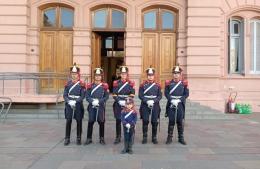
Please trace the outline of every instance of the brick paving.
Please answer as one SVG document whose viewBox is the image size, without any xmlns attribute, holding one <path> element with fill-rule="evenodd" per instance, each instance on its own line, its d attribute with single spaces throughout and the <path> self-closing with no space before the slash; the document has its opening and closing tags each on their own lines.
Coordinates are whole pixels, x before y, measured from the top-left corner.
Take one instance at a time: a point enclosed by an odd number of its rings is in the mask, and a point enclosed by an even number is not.
<svg viewBox="0 0 260 169">
<path fill-rule="evenodd" d="M 161 127 L 158 137 L 159 144 L 154 146 L 151 142 L 151 126 L 149 126 L 149 137 L 148 144 L 144 145 L 141 144 L 142 137 L 141 130 L 141 120 L 138 121 L 135 139 L 135 143 L 133 147 L 134 155 L 125 155 L 119 154 L 124 144 L 114 145 L 113 143 L 115 132 L 114 125 L 114 121 L 110 121 L 106 122 L 105 140 L 107 144 L 103 146 L 98 143 L 98 125 L 94 124 L 93 144 L 86 146 L 76 146 L 75 141 L 76 136 L 75 129 L 75 122 L 73 122 L 73 129 L 71 139 L 72 143 L 66 147 L 63 146 L 65 120 L 43 119 L 9 119 L 4 123 L 0 123 L 0 169 L 98 169 L 217 169 L 221 168 L 226 169 L 259 169 L 260 163 L 260 116 L 258 112 L 254 114 L 245 116 L 241 115 L 237 119 L 225 120 L 186 120 L 185 131 L 185 138 L 188 144 L 187 146 L 181 145 L 175 141 L 170 145 L 166 145 L 165 142 L 167 135 L 167 121 L 162 120 Z M 84 121 L 83 130 L 83 142 L 86 137 L 87 121 Z"/>
</svg>

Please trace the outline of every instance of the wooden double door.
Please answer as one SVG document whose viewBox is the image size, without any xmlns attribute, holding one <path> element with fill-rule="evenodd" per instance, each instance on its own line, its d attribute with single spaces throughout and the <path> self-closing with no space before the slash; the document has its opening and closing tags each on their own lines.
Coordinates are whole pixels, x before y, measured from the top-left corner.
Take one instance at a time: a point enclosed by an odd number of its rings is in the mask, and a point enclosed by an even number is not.
<svg viewBox="0 0 260 169">
<path fill-rule="evenodd" d="M 156 70 L 156 81 L 160 82 L 163 88 L 164 88 L 165 80 L 173 78 L 172 77 L 172 67 L 177 64 L 176 63 L 176 33 L 164 33 L 144 32 L 142 38 L 143 43 L 142 52 L 142 80 L 145 80 L 147 77 L 145 70 L 151 66 L 155 68 Z"/>
<path fill-rule="evenodd" d="M 39 68 L 40 73 L 42 73 L 42 78 L 40 81 L 40 92 L 44 93 L 49 91 L 52 92 L 63 89 L 64 88 L 64 84 L 66 80 L 66 76 L 69 72 L 69 68 L 72 64 L 73 60 L 73 49 L 72 51 L 73 43 L 73 32 L 71 31 L 41 31 L 40 34 L 40 57 Z M 49 76 L 50 78 L 47 77 Z"/>
</svg>

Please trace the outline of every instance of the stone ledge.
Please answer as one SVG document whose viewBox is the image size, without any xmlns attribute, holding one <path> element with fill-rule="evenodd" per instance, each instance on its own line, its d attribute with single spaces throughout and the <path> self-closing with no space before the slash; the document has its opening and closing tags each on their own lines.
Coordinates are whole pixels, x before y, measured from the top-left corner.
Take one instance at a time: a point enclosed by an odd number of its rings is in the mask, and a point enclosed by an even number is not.
<svg viewBox="0 0 260 169">
<path fill-rule="evenodd" d="M 64 101 L 63 97 L 60 96 L 57 100 L 57 95 L 30 95 L 18 96 L 6 95 L 3 97 L 7 97 L 11 98 L 13 104 L 14 103 L 56 103 L 56 100 L 59 104 L 59 102 L 63 102 Z M 6 102 L 6 99 L 2 99 L 0 96 L 0 101 Z"/>
</svg>

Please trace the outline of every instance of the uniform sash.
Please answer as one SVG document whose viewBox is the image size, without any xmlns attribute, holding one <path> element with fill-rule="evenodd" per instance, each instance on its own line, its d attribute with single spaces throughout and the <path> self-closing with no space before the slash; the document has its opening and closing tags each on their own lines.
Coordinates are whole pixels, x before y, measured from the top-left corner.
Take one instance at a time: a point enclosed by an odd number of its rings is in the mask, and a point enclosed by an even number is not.
<svg viewBox="0 0 260 169">
<path fill-rule="evenodd" d="M 95 87 L 91 92 L 91 95 L 103 84 L 101 83 Z"/>
<path fill-rule="evenodd" d="M 175 89 L 180 85 L 181 81 L 179 81 L 170 92 L 169 94 L 172 94 Z"/>
<path fill-rule="evenodd" d="M 126 82 L 119 88 L 118 93 L 129 83 L 127 82 Z"/>
<path fill-rule="evenodd" d="M 154 83 L 148 87 L 144 92 L 143 94 L 145 94 L 157 83 Z"/>
<path fill-rule="evenodd" d="M 131 115 L 134 110 L 132 110 L 124 117 L 125 119 Z"/>
<path fill-rule="evenodd" d="M 73 85 L 69 90 L 69 93 L 67 94 L 71 94 L 70 93 L 76 86 L 77 85 L 81 82 L 79 81 Z"/>
</svg>

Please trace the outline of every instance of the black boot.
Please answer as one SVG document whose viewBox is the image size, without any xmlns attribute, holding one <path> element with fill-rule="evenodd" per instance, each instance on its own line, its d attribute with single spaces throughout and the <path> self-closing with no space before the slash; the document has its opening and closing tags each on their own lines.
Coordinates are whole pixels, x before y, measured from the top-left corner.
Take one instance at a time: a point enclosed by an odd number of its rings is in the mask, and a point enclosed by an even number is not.
<svg viewBox="0 0 260 169">
<path fill-rule="evenodd" d="M 116 137 L 114 143 L 115 144 L 117 144 L 121 142 L 121 120 L 116 120 Z"/>
<path fill-rule="evenodd" d="M 183 125 L 182 124 L 178 124 L 177 126 L 178 130 L 178 142 L 182 144 L 182 145 L 186 145 L 187 144 L 184 139 L 183 132 Z"/>
<path fill-rule="evenodd" d="M 100 143 L 101 145 L 105 145 L 106 144 L 104 138 L 102 137 L 100 137 Z"/>
<path fill-rule="evenodd" d="M 100 144 L 105 145 L 106 144 L 104 138 L 104 122 L 100 122 L 99 125 L 100 125 L 99 132 L 100 140 Z"/>
<path fill-rule="evenodd" d="M 143 137 L 142 144 L 146 144 L 147 142 L 147 136 L 148 128 L 148 124 L 143 124 Z"/>
<path fill-rule="evenodd" d="M 158 144 L 157 135 L 157 129 L 158 123 L 152 123 L 152 140 L 153 144 Z"/>
<path fill-rule="evenodd" d="M 87 136 L 86 143 L 85 141 L 84 145 L 87 145 L 92 143 L 92 135 L 94 122 L 88 122 Z"/>
<path fill-rule="evenodd" d="M 168 125 L 168 134 L 166 142 L 166 144 L 171 144 L 172 142 L 173 133 L 174 125 Z"/>
<path fill-rule="evenodd" d="M 77 145 L 81 145 L 81 141 L 82 129 L 82 121 L 80 120 L 78 121 L 77 122 L 77 138 L 76 143 Z"/>
<path fill-rule="evenodd" d="M 124 144 L 124 148 L 121 152 L 121 154 L 126 154 L 128 151 L 128 143 L 125 139 Z"/>
<path fill-rule="evenodd" d="M 64 146 L 66 146 L 70 144 L 70 138 L 65 138 L 64 142 Z"/>
<path fill-rule="evenodd" d="M 65 137 L 64 145 L 66 146 L 70 144 L 70 140 L 71 126 L 72 120 L 67 120 L 66 122 Z"/>
<path fill-rule="evenodd" d="M 91 138 L 87 138 L 86 143 L 85 141 L 84 145 L 88 145 L 92 143 L 92 139 Z"/>
<path fill-rule="evenodd" d="M 129 154 L 133 154 L 132 146 L 132 142 L 130 141 L 128 144 L 128 152 Z"/>
<path fill-rule="evenodd" d="M 132 135 L 129 142 L 128 143 L 128 152 L 129 154 L 133 154 L 132 145 L 133 147 L 133 137 L 135 136 Z"/>
</svg>

